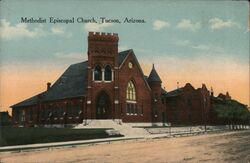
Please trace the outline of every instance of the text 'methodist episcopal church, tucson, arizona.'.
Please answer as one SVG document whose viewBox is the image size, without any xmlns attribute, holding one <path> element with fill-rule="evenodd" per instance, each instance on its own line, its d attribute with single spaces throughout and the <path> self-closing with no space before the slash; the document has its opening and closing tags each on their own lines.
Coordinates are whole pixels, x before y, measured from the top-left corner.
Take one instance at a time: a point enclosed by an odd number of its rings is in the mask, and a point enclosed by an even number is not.
<svg viewBox="0 0 250 163">
<path fill-rule="evenodd" d="M 149 76 L 145 76 L 135 55 L 132 49 L 120 52 L 118 52 L 118 34 L 109 33 L 89 32 L 88 41 L 88 60 L 78 63 L 70 65 L 54 84 L 47 83 L 47 90 L 12 106 L 13 126 L 26 126 L 67 125 L 74 125 L 95 119 L 117 119 L 123 122 L 138 123 L 161 123 L 167 122 L 184 124 L 190 121 L 194 124 L 202 124 L 204 120 L 209 121 L 210 111 L 210 93 L 203 83 L 202 88 L 195 89 L 188 83 L 183 87 L 177 89 L 170 92 L 165 91 L 162 87 L 162 82 L 154 66 L 153 66 Z"/>
</svg>

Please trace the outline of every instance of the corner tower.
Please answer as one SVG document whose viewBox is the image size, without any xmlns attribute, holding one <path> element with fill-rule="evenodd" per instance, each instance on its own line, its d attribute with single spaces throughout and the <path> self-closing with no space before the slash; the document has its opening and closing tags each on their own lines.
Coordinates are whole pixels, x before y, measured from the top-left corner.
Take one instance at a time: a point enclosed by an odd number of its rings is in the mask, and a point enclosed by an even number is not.
<svg viewBox="0 0 250 163">
<path fill-rule="evenodd" d="M 155 68 L 153 63 L 152 69 L 148 78 L 148 83 L 151 89 L 152 101 L 152 120 L 155 121 L 164 121 L 165 117 L 163 110 L 162 103 L 161 104 L 162 99 L 161 98 L 162 90 L 161 86 L 162 82 L 158 74 L 155 69 Z"/>
<path fill-rule="evenodd" d="M 114 33 L 109 33 L 89 32 L 88 41 L 88 70 L 87 105 L 87 111 L 88 117 L 91 117 L 91 119 L 108 119 L 115 118 L 115 109 L 119 103 L 118 94 L 118 90 L 114 89 L 114 88 L 118 87 L 118 44 L 119 39 L 118 34 Z"/>
</svg>

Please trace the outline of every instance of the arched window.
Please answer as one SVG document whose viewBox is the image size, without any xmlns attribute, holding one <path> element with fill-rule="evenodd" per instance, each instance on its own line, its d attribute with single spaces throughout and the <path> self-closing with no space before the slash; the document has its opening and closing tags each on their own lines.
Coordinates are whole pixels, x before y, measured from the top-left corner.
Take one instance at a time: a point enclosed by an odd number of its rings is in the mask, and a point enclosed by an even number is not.
<svg viewBox="0 0 250 163">
<path fill-rule="evenodd" d="M 101 81 L 102 79 L 102 71 L 100 66 L 98 65 L 97 65 L 94 70 L 94 80 L 97 81 Z"/>
<path fill-rule="evenodd" d="M 129 81 L 127 86 L 126 95 L 126 99 L 130 101 L 136 101 L 136 92 L 135 87 L 132 81 Z"/>
<path fill-rule="evenodd" d="M 105 68 L 105 76 L 104 74 L 105 78 L 104 76 L 105 80 L 106 81 L 111 81 L 112 79 L 112 71 L 110 66 L 108 64 Z"/>
<path fill-rule="evenodd" d="M 136 100 L 136 92 L 134 84 L 132 81 L 129 81 L 127 86 L 126 95 L 127 104 L 126 111 L 127 115 L 137 115 L 138 111 Z"/>
</svg>

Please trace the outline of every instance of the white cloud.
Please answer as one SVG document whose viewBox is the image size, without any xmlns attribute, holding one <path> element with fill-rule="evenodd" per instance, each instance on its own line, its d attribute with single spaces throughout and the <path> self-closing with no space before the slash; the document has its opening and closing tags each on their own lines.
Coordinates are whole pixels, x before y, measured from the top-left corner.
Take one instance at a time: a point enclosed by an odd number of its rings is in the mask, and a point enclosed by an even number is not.
<svg viewBox="0 0 250 163">
<path fill-rule="evenodd" d="M 208 46 L 203 44 L 199 44 L 197 45 L 190 46 L 194 49 L 203 50 L 208 50 L 211 48 Z"/>
<path fill-rule="evenodd" d="M 53 34 L 57 35 L 61 35 L 65 34 L 64 28 L 63 28 L 59 26 L 54 26 L 56 27 L 52 27 L 51 30 Z"/>
<path fill-rule="evenodd" d="M 72 34 L 65 31 L 65 28 L 64 28 L 60 26 L 54 26 L 50 29 L 51 31 L 46 30 L 43 25 L 40 24 L 32 30 L 28 28 L 28 25 L 24 23 L 19 23 L 15 25 L 11 25 L 10 22 L 6 21 L 5 19 L 1 19 L 0 22 L 0 38 L 4 39 L 5 40 L 14 40 L 24 38 L 30 38 L 32 39 L 37 38 L 54 35 L 68 38 L 72 36 Z"/>
<path fill-rule="evenodd" d="M 73 60 L 77 59 L 82 60 L 86 59 L 87 54 L 86 54 L 79 52 L 74 52 L 66 53 L 62 52 L 58 52 L 53 55 L 57 57 L 57 58 L 66 59 L 73 59 Z"/>
<path fill-rule="evenodd" d="M 0 21 L 0 38 L 2 38 L 8 40 L 23 38 L 36 38 L 41 37 L 46 35 L 46 32 L 44 30 L 42 25 L 40 25 L 33 30 L 29 30 L 27 24 L 21 23 L 19 23 L 13 26 L 11 26 L 10 22 L 9 22 L 4 19 L 3 19 L 1 20 Z"/>
<path fill-rule="evenodd" d="M 179 40 L 174 43 L 177 45 L 182 46 L 194 49 L 206 51 L 209 50 L 211 50 L 211 47 L 208 45 L 202 44 L 198 44 L 191 42 L 193 41 L 187 40 Z M 218 50 L 219 52 L 219 48 L 214 47 L 214 50 Z"/>
<path fill-rule="evenodd" d="M 112 23 L 104 23 L 100 24 L 94 23 L 87 23 L 84 27 L 84 28 L 87 32 L 91 31 L 96 32 L 102 31 L 106 28 L 115 25 Z"/>
<path fill-rule="evenodd" d="M 187 19 L 184 19 L 182 20 L 178 23 L 176 27 L 179 29 L 190 31 L 195 31 L 201 28 L 201 24 L 200 22 L 192 23 L 191 20 Z"/>
<path fill-rule="evenodd" d="M 161 30 L 161 29 L 166 27 L 170 27 L 170 23 L 165 21 L 159 20 L 155 20 L 153 24 L 153 29 L 156 30 Z"/>
<path fill-rule="evenodd" d="M 241 26 L 237 23 L 230 20 L 223 20 L 219 18 L 213 18 L 209 20 L 210 28 L 213 30 L 218 30 L 224 28 L 236 27 L 240 27 Z"/>
<path fill-rule="evenodd" d="M 71 33 L 67 33 L 65 32 L 65 28 L 64 28 L 61 26 L 53 26 L 51 29 L 51 33 L 52 35 L 56 35 L 69 38 L 70 37 L 73 35 Z"/>
</svg>

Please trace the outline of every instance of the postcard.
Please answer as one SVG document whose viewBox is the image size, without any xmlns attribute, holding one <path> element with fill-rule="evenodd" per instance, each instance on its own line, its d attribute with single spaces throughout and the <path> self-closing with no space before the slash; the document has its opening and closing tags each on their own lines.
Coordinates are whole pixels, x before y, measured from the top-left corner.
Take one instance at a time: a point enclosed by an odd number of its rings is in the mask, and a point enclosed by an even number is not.
<svg viewBox="0 0 250 163">
<path fill-rule="evenodd" d="M 250 162 L 249 140 L 250 122 L 250 106 L 249 29 L 249 1 L 194 1 L 190 0 L 176 1 L 122 1 L 106 0 L 80 1 L 54 0 L 34 1 L 0 0 L 0 157 L 0 162 L 201 162 Z"/>
</svg>

